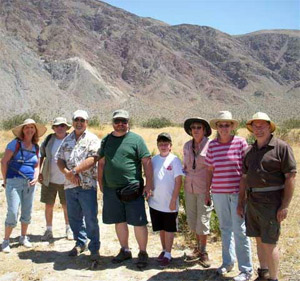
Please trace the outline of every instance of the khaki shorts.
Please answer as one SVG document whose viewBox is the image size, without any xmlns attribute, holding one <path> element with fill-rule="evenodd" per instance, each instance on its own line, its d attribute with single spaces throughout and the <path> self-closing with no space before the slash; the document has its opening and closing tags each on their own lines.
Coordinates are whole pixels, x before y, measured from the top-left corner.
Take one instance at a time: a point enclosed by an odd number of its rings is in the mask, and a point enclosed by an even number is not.
<svg viewBox="0 0 300 281">
<path fill-rule="evenodd" d="M 41 192 L 41 197 L 40 202 L 45 203 L 51 205 L 53 205 L 55 202 L 56 197 L 57 193 L 58 193 L 60 201 L 61 204 L 64 205 L 66 204 L 65 193 L 64 189 L 64 185 L 62 184 L 49 183 L 49 186 L 42 185 Z"/>
<path fill-rule="evenodd" d="M 277 212 L 281 204 L 281 191 L 275 191 L 271 192 L 262 192 L 248 193 L 245 223 L 246 221 L 246 235 L 250 237 L 260 237 L 262 242 L 268 244 L 276 244 L 279 238 L 280 234 L 280 224 L 277 220 Z"/>
<path fill-rule="evenodd" d="M 196 194 L 190 193 L 185 191 L 185 201 L 187 220 L 190 229 L 195 232 L 199 235 L 208 235 L 210 232 L 210 221 L 211 213 L 213 209 L 213 206 L 206 206 L 205 203 L 205 194 Z"/>
</svg>

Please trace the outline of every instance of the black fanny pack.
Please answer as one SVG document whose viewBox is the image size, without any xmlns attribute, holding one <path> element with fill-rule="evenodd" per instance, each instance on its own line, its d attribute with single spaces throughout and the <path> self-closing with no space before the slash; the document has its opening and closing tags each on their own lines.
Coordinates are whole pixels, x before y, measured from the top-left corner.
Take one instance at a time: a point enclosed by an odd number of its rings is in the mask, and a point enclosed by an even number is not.
<svg viewBox="0 0 300 281">
<path fill-rule="evenodd" d="M 116 193 L 118 197 L 121 201 L 126 202 L 132 201 L 136 199 L 142 195 L 144 186 L 143 181 L 135 183 L 131 183 L 120 189 L 116 190 Z"/>
</svg>

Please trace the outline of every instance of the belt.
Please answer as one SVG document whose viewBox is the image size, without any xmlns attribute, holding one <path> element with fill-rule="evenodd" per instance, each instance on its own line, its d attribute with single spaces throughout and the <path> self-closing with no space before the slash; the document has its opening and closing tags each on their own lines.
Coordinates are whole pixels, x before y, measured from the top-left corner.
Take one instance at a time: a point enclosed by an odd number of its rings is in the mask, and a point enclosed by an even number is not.
<svg viewBox="0 0 300 281">
<path fill-rule="evenodd" d="M 255 188 L 249 187 L 247 190 L 250 192 L 264 192 L 277 191 L 279 190 L 284 189 L 284 185 L 279 185 L 281 186 L 272 186 L 259 188 Z"/>
</svg>

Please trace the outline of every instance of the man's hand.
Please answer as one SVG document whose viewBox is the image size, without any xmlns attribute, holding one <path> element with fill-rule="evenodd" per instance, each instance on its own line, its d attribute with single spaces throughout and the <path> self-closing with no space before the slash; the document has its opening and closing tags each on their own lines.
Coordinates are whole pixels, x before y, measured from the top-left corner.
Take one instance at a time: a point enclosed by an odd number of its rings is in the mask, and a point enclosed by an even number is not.
<svg viewBox="0 0 300 281">
<path fill-rule="evenodd" d="M 71 172 L 73 171 L 70 171 L 65 174 L 66 179 L 70 181 L 73 184 L 77 186 L 80 186 L 80 178 L 78 174 L 75 175 Z"/>
<path fill-rule="evenodd" d="M 152 197 L 152 187 L 148 185 L 146 185 L 143 190 L 143 194 L 146 194 L 146 199 L 147 201 L 150 197 L 151 195 Z"/>
<path fill-rule="evenodd" d="M 172 198 L 170 202 L 169 207 L 171 211 L 175 211 L 176 209 L 176 202 L 177 200 Z"/>
<path fill-rule="evenodd" d="M 38 177 L 38 181 L 41 185 L 43 182 L 43 175 L 41 172 Z"/>
<path fill-rule="evenodd" d="M 288 212 L 288 208 L 282 208 L 280 207 L 277 212 L 277 220 L 279 223 L 283 221 L 285 219 L 286 219 Z"/>
<path fill-rule="evenodd" d="M 210 192 L 206 192 L 205 197 L 205 205 L 207 206 L 211 206 L 212 201 L 211 203 L 211 197 Z"/>
<path fill-rule="evenodd" d="M 242 218 L 244 218 L 245 211 L 244 206 L 245 205 L 239 202 L 237 208 L 236 212 L 237 210 L 237 215 L 241 217 Z"/>
</svg>

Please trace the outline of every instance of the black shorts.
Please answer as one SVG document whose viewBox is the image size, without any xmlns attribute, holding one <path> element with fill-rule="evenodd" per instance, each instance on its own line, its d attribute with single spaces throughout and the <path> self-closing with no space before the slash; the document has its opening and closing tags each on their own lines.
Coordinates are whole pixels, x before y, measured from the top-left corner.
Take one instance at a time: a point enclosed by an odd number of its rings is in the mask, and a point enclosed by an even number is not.
<svg viewBox="0 0 300 281">
<path fill-rule="evenodd" d="M 154 209 L 150 207 L 150 214 L 152 223 L 152 227 L 153 231 L 160 231 L 162 230 L 168 232 L 177 232 L 178 226 L 178 219 L 177 221 L 178 212 L 162 212 Z"/>
</svg>

